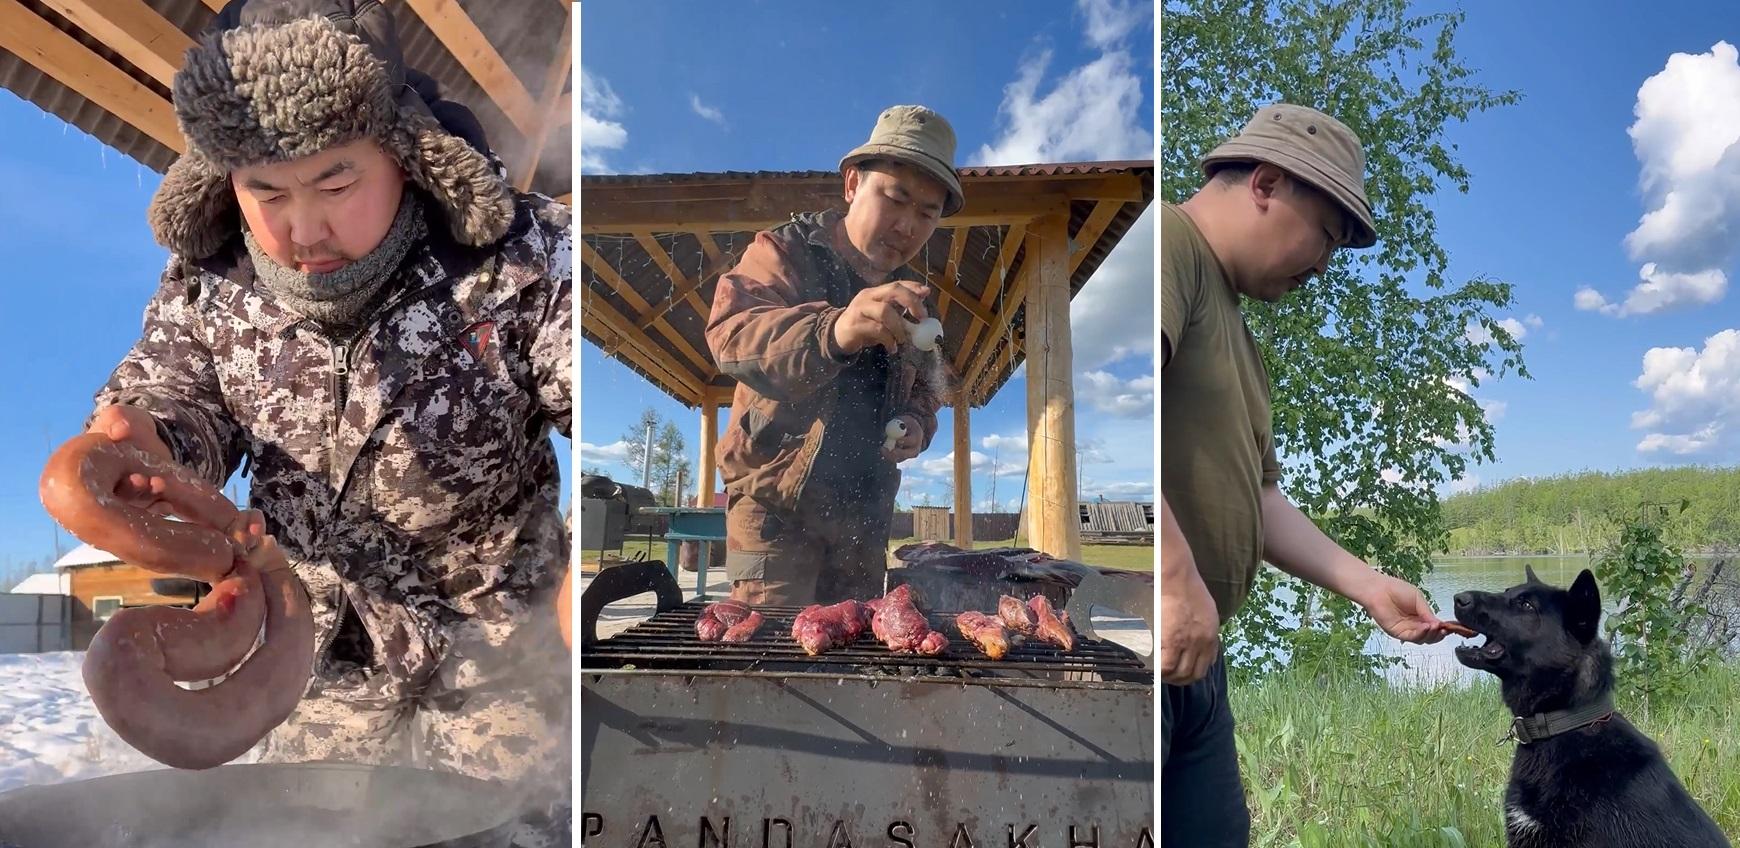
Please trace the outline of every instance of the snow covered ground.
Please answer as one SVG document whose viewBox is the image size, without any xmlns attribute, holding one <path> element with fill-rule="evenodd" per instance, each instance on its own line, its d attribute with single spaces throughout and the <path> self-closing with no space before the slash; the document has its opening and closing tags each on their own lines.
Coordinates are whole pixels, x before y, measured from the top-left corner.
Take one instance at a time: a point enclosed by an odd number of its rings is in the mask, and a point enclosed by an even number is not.
<svg viewBox="0 0 1740 848">
<path fill-rule="evenodd" d="M 104 723 L 90 700 L 81 676 L 82 651 L 39 654 L 0 654 L 0 793 L 27 785 L 40 785 L 164 767 L 132 749 Z M 237 762 L 252 762 L 252 751 Z"/>
</svg>

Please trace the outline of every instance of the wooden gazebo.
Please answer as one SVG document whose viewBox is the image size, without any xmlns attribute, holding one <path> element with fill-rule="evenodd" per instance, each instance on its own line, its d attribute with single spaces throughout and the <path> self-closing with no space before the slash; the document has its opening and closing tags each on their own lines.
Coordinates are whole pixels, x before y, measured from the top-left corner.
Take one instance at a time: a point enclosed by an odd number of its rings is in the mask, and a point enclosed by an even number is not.
<svg viewBox="0 0 1740 848">
<path fill-rule="evenodd" d="M 936 289 L 945 333 L 944 352 L 960 383 L 953 409 L 956 542 L 972 543 L 970 409 L 988 403 L 1024 361 L 1028 367 L 1028 544 L 1054 555 L 1080 557 L 1069 302 L 1153 199 L 1152 161 L 1118 161 L 969 168 L 960 170 L 967 205 L 941 225 L 911 266 Z M 793 213 L 843 207 L 841 175 L 835 171 L 584 176 L 580 192 L 583 336 L 688 407 L 701 409 L 699 503 L 712 503 L 717 481 L 713 454 L 719 407 L 729 405 L 735 381 L 718 372 L 703 335 L 717 277 L 732 267 L 758 231 L 785 222 Z"/>
<path fill-rule="evenodd" d="M 170 103 L 170 85 L 186 51 L 227 0 L 0 0 L 0 85 L 157 172 L 163 172 L 185 148 Z M 386 4 L 393 14 L 407 63 L 439 81 L 444 96 L 468 106 L 483 124 L 492 148 L 502 157 L 516 186 L 568 201 L 571 190 L 571 4 L 565 0 L 393 0 Z"/>
</svg>

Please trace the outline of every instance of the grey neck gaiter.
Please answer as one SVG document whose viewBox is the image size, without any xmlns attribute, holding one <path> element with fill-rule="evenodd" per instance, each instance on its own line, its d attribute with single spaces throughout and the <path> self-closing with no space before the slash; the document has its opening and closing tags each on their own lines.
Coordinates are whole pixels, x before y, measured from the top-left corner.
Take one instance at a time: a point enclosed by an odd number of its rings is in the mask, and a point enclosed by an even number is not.
<svg viewBox="0 0 1740 848">
<path fill-rule="evenodd" d="M 366 310 L 396 272 L 412 246 L 425 236 L 426 228 L 415 193 L 407 186 L 392 225 L 383 239 L 370 253 L 331 273 L 305 273 L 280 265 L 263 251 L 251 233 L 244 226 L 244 241 L 253 262 L 257 283 L 274 301 L 338 334 L 349 334 L 367 322 Z"/>
</svg>

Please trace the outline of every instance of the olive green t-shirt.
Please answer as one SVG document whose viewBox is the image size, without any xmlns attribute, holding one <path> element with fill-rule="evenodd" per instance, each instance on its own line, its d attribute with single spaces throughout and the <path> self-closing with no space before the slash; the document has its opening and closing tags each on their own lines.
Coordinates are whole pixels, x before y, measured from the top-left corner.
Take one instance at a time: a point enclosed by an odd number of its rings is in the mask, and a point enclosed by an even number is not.
<svg viewBox="0 0 1740 848">
<path fill-rule="evenodd" d="M 1171 204 L 1162 206 L 1161 243 L 1162 374 L 1161 379 L 1162 492 L 1182 531 L 1224 624 L 1242 607 L 1262 560 L 1261 487 L 1279 480 L 1280 471 L 1274 450 L 1268 376 L 1255 341 L 1240 310 L 1240 298 L 1206 240 L 1186 214 Z"/>
</svg>

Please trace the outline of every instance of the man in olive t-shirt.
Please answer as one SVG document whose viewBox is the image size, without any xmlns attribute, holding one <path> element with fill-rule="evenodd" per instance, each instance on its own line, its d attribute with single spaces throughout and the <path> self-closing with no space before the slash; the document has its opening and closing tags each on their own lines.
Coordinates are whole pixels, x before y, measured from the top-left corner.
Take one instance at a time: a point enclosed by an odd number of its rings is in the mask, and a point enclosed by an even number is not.
<svg viewBox="0 0 1740 848">
<path fill-rule="evenodd" d="M 1276 103 L 1258 111 L 1244 129 L 1201 161 L 1208 182 L 1184 204 L 1163 206 L 1161 227 L 1162 495 L 1160 662 L 1162 677 L 1162 847 L 1212 848 L 1248 845 L 1249 822 L 1238 767 L 1218 628 L 1238 612 L 1263 561 L 1359 603 L 1384 631 L 1407 642 L 1437 642 L 1447 633 L 1416 586 L 1374 569 L 1328 539 L 1282 492 L 1272 432 L 1268 375 L 1240 309 L 1242 296 L 1274 302 L 1326 269 L 1335 249 L 1375 245 L 1375 226 L 1363 186 L 1364 156 L 1357 136 L 1340 122 L 1310 108 Z"/>
</svg>

